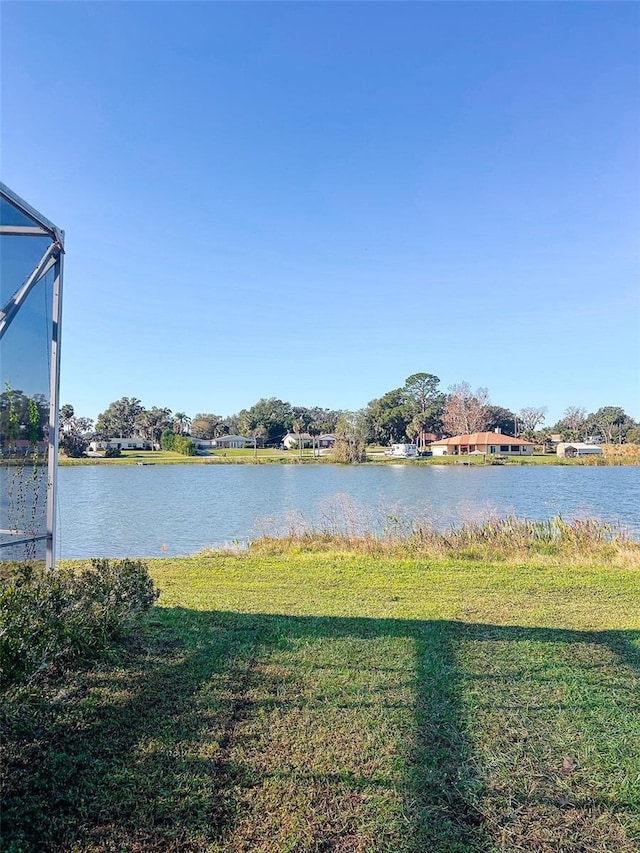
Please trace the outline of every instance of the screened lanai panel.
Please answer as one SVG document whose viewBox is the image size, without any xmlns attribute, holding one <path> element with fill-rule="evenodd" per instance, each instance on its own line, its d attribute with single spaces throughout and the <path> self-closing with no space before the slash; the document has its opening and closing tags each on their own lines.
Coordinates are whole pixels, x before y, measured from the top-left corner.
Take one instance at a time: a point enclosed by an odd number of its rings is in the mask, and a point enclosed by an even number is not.
<svg viewBox="0 0 640 853">
<path fill-rule="evenodd" d="M 27 213 L 25 209 L 20 209 L 12 199 L 2 196 L 0 198 L 0 223 L 9 226 L 24 226 L 41 228 L 41 226 L 38 220 Z"/>
<path fill-rule="evenodd" d="M 57 383 L 62 235 L 49 221 L 36 215 L 29 206 L 0 184 L 0 560 L 53 560 L 54 495 L 57 411 Z"/>
<path fill-rule="evenodd" d="M 53 271 L 49 271 L 31 290 L 0 344 L 0 377 L 2 400 L 0 407 L 0 432 L 3 449 L 3 463 L 0 467 L 0 544 L 4 545 L 2 556 L 6 559 L 43 559 L 45 554 L 47 523 L 48 426 L 50 401 L 49 376 L 50 355 L 49 348 Z M 25 539 L 18 547 L 6 550 L 10 543 Z"/>
<path fill-rule="evenodd" d="M 3 235 L 0 239 L 0 303 L 3 307 L 16 291 L 16 281 L 20 285 L 26 281 L 52 244 L 52 239 L 45 237 L 31 237 L 27 238 L 16 236 Z"/>
</svg>

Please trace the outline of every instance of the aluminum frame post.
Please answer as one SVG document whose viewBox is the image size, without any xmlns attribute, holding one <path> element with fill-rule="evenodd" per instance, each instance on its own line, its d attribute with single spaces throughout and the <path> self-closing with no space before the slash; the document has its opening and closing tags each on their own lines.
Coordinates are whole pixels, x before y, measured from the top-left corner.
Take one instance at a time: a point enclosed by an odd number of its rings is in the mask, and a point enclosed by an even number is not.
<svg viewBox="0 0 640 853">
<path fill-rule="evenodd" d="M 56 523 L 57 519 L 56 504 L 56 485 L 58 465 L 59 400 L 61 337 L 61 323 L 63 279 L 63 252 L 61 251 L 56 262 L 54 274 L 51 341 L 50 386 L 48 444 L 47 503 L 46 569 L 53 569 L 55 565 Z"/>
</svg>

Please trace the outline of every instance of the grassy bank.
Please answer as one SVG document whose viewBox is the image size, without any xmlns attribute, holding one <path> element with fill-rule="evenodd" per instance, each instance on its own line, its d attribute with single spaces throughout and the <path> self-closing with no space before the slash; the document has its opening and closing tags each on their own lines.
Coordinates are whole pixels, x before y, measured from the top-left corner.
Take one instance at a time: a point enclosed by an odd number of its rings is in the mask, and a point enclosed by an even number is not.
<svg viewBox="0 0 640 853">
<path fill-rule="evenodd" d="M 314 456 L 311 450 L 306 450 L 301 454 L 297 451 L 285 451 L 267 448 L 257 450 L 256 454 L 252 449 L 232 449 L 188 457 L 172 451 L 123 451 L 120 458 L 95 457 L 74 459 L 60 457 L 59 463 L 64 466 L 92 465 L 179 464 L 334 464 L 330 453 L 326 452 L 321 456 Z M 499 459 L 499 464 L 524 466 L 539 465 L 640 465 L 640 451 L 635 446 L 609 447 L 601 457 L 587 457 L 572 459 L 562 459 L 553 454 L 537 454 L 530 457 Z M 469 456 L 423 457 L 416 459 L 404 459 L 386 456 L 382 448 L 375 448 L 368 451 L 367 462 L 361 464 L 396 465 L 400 464 L 424 466 L 435 465 L 481 465 L 492 464 L 491 458 L 486 459 L 482 456 Z"/>
<path fill-rule="evenodd" d="M 5 850 L 18 851 L 152 851 L 394 853 L 470 853 L 509 852 L 629 853 L 640 849 L 640 555 L 638 545 L 602 541 L 589 534 L 559 543 L 515 542 L 508 553 L 477 542 L 452 548 L 324 539 L 259 543 L 247 552 L 148 562 L 162 595 L 142 628 L 127 644 L 80 671 L 62 673 L 5 696 Z"/>
</svg>

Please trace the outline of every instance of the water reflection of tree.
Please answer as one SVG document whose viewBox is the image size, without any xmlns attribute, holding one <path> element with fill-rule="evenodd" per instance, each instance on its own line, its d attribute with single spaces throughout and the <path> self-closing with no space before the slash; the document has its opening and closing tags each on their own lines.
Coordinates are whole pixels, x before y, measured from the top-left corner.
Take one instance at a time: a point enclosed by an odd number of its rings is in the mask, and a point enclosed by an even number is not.
<svg viewBox="0 0 640 853">
<path fill-rule="evenodd" d="M 49 405 L 44 395 L 40 394 L 29 396 L 19 389 L 13 389 L 6 383 L 5 388 L 0 395 L 0 441 L 3 451 L 7 450 L 18 441 L 27 441 L 32 444 L 45 440 L 49 418 Z"/>
<path fill-rule="evenodd" d="M 5 473 L 0 480 L 0 527 L 3 533 L 20 537 L 37 537 L 45 532 L 46 522 L 46 502 L 45 495 L 47 486 L 46 445 L 49 417 L 49 404 L 43 394 L 29 396 L 19 389 L 12 389 L 9 383 L 5 382 L 4 390 L 0 394 L 0 444 L 1 458 L 4 463 Z M 35 560 L 37 553 L 36 538 L 21 545 L 23 558 Z"/>
</svg>

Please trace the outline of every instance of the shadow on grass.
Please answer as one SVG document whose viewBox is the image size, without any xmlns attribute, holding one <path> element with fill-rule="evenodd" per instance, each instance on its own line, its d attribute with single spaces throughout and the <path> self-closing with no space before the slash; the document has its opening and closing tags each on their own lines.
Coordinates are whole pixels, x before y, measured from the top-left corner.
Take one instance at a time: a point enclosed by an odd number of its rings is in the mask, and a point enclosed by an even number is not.
<svg viewBox="0 0 640 853">
<path fill-rule="evenodd" d="M 584 632 L 417 620 L 277 616 L 156 608 L 145 629 L 122 653 L 5 706 L 3 851 L 271 851 L 484 853 L 495 849 L 553 850 L 561 832 L 568 833 L 562 850 L 631 850 L 619 820 L 617 836 L 588 835 L 604 816 L 633 809 L 632 802 L 616 805 L 603 782 L 566 787 L 575 774 L 572 757 L 559 753 L 558 782 L 539 783 L 539 764 L 556 758 L 528 756 L 526 739 L 549 740 L 550 751 L 566 744 L 562 709 L 585 706 L 586 724 L 617 726 L 630 672 L 640 670 L 639 632 Z M 530 729 L 521 732 L 523 713 Z M 584 836 L 571 846 L 576 830 Z"/>
</svg>

